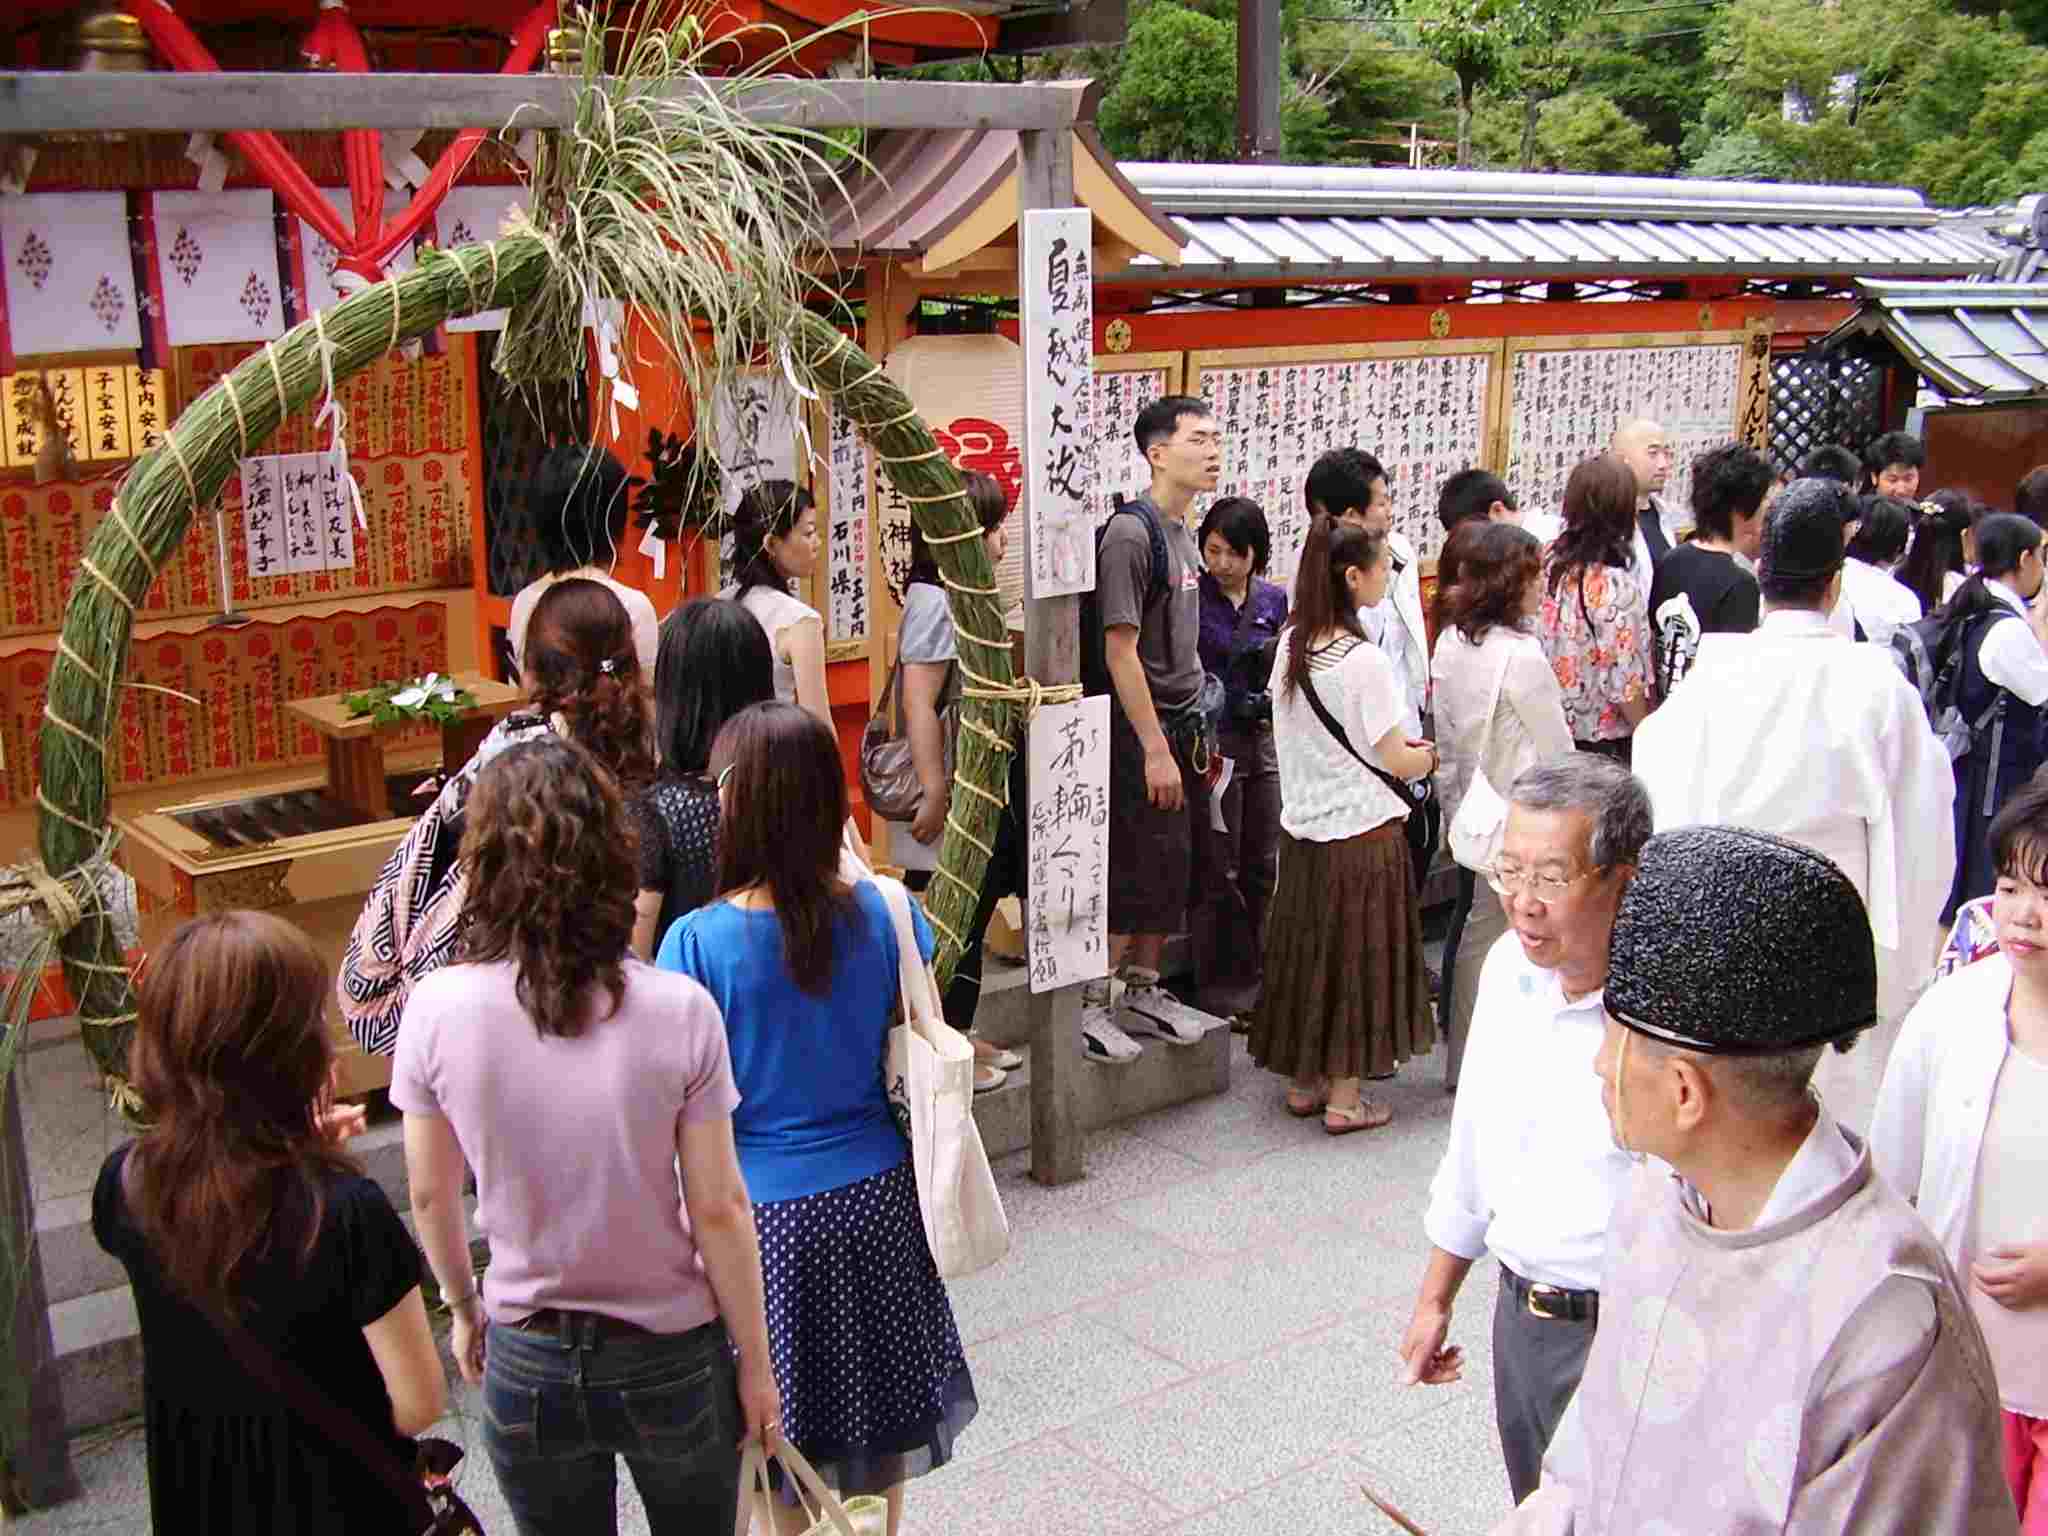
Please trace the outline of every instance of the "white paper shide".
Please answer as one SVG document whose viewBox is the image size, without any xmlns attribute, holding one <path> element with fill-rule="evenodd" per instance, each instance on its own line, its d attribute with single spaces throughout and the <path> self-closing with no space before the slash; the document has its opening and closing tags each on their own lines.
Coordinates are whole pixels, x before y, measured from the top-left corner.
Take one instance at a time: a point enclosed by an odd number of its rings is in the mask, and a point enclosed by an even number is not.
<svg viewBox="0 0 2048 1536">
<path fill-rule="evenodd" d="M 1025 353 L 1025 455 L 1029 591 L 1034 598 L 1085 592 L 1095 583 L 1093 525 L 1087 502 L 1094 485 L 1091 216 L 1085 209 L 1027 211 L 1023 216 L 1024 272 L 1020 325 Z"/>
<path fill-rule="evenodd" d="M 1105 976 L 1108 971 L 1106 901 L 1108 870 L 1109 768 L 1109 699 L 1102 695 L 1040 709 L 1030 723 L 1028 738 L 1029 801 L 1026 954 L 1031 991 L 1040 992 Z"/>
</svg>

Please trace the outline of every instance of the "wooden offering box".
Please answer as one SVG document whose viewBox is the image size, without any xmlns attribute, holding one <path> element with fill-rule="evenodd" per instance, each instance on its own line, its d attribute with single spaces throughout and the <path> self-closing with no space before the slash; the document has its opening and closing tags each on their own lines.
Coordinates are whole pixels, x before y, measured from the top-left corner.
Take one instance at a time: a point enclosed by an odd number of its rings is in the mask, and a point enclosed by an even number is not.
<svg viewBox="0 0 2048 1536">
<path fill-rule="evenodd" d="M 456 680 L 478 700 L 476 707 L 442 727 L 440 747 L 387 753 L 390 736 L 365 717 L 352 720 L 340 694 L 288 702 L 287 711 L 319 732 L 326 741 L 328 774 L 268 785 L 259 791 L 246 786 L 117 820 L 121 835 L 119 859 L 136 881 L 142 947 L 151 949 L 187 918 L 235 907 L 276 911 L 308 933 L 332 972 L 337 970 L 365 896 L 391 853 L 428 801 L 414 793 L 441 772 L 461 768 L 494 724 L 516 705 L 521 693 L 507 684 L 465 674 Z M 348 1036 L 331 995 L 328 1020 L 337 1040 L 342 1096 L 356 1096 L 389 1085 L 389 1059 L 365 1055 Z"/>
</svg>

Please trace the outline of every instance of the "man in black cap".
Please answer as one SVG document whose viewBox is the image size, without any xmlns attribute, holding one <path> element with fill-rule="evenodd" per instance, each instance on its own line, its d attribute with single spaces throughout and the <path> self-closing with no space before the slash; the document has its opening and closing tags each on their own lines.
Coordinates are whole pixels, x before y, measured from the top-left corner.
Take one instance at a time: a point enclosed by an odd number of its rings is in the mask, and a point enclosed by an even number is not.
<svg viewBox="0 0 2048 1536">
<path fill-rule="evenodd" d="M 1654 837 L 1645 848 L 1612 930 L 1604 1041 L 1595 1062 L 1616 1144 L 1648 1159 L 1628 1182 L 1609 1229 L 1600 1325 L 1580 1388 L 1545 1461 L 1542 1485 L 1499 1530 L 1555 1536 L 1669 1536 L 1688 1531 L 2006 1536 L 2019 1528 L 2000 1462 L 1999 1405 L 1983 1340 L 1937 1242 L 1900 1196 L 1873 1175 L 1868 1150 L 1811 1096 L 1807 1082 L 1823 1049 L 1846 1049 L 1874 1018 L 1876 970 L 1867 917 L 1854 887 L 1828 860 L 1788 840 L 1727 827 L 1697 827 Z"/>
<path fill-rule="evenodd" d="M 1954 868 L 1954 772 L 1916 691 L 1881 648 L 1847 642 L 1831 632 L 1825 614 L 1845 569 L 1841 517 L 1849 492 L 1831 481 L 1803 478 L 1778 495 L 1766 514 L 1758 552 L 1764 616 L 1752 634 L 1706 634 L 1682 683 L 1635 733 L 1633 767 L 1651 796 L 1657 832 L 1693 825 L 1731 825 L 1785 836 L 1827 857 L 1846 874 L 1866 906 L 1878 955 L 1880 1031 L 1862 1047 L 1823 1066 L 1820 1083 L 1840 1119 L 1866 1126 L 1893 1037 L 1933 965 L 1932 940 Z"/>
</svg>

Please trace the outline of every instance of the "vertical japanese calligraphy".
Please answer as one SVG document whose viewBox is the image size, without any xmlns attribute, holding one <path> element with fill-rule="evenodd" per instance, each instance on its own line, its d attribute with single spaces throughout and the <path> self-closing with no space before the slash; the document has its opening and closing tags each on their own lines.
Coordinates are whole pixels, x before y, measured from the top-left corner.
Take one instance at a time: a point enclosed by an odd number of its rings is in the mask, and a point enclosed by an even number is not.
<svg viewBox="0 0 2048 1536">
<path fill-rule="evenodd" d="M 6 467 L 32 468 L 41 444 L 39 394 L 47 384 L 76 462 L 125 460 L 149 451 L 159 443 L 165 430 L 162 371 L 141 369 L 132 364 L 104 363 L 75 368 L 13 374 L 0 381 L 0 422 L 5 434 L 0 450 Z"/>
<path fill-rule="evenodd" d="M 240 461 L 244 542 L 249 575 L 259 579 L 283 573 L 288 570 L 284 532 L 284 495 L 279 467 L 285 462 L 281 456 L 261 456 Z"/>
<path fill-rule="evenodd" d="M 1061 705 L 1041 707 L 1030 723 L 1028 735 L 1028 858 L 1026 956 L 1031 991 L 1041 992 L 1108 974 L 1106 919 L 1109 799 L 1108 776 L 1109 699 L 1098 695 Z"/>
<path fill-rule="evenodd" d="M 798 403 L 787 386 L 766 372 L 744 373 L 718 402 L 713 418 L 712 447 L 721 469 L 721 495 L 728 516 L 746 491 L 770 479 L 807 480 L 798 467 Z M 757 551 L 734 552 L 730 535 L 721 540 L 721 585 L 731 580 L 734 559 L 751 559 Z"/>
<path fill-rule="evenodd" d="M 1517 345 L 1511 353 L 1507 481 L 1525 507 L 1555 514 L 1560 508 L 1565 482 L 1579 461 L 1605 451 L 1623 419 L 1647 417 L 1665 426 L 1673 451 L 1673 468 L 1662 497 L 1668 507 L 1688 507 L 1690 466 L 1695 455 L 1736 435 L 1742 347 L 1733 342 L 1726 344 L 1592 347 L 1566 350 Z"/>
<path fill-rule="evenodd" d="M 828 641 L 864 640 L 868 632 L 867 506 L 868 452 L 852 419 L 835 409 L 828 411 L 826 500 L 828 513 L 826 576 L 828 587 L 826 610 Z"/>
<path fill-rule="evenodd" d="M 1094 373 L 1093 420 L 1095 451 L 1095 486 L 1087 501 L 1090 527 L 1097 527 L 1110 516 L 1116 495 L 1135 496 L 1149 490 L 1150 476 L 1145 460 L 1137 453 L 1133 432 L 1137 415 L 1146 405 L 1170 392 L 1168 371 L 1165 367 L 1103 369 Z"/>
<path fill-rule="evenodd" d="M 1042 597 L 1089 591 L 1095 582 L 1093 528 L 1088 501 L 1094 489 L 1095 435 L 1093 425 L 1091 216 L 1086 209 L 1031 210 L 1024 213 L 1020 330 L 1025 350 L 1025 472 L 1030 595 Z"/>
</svg>

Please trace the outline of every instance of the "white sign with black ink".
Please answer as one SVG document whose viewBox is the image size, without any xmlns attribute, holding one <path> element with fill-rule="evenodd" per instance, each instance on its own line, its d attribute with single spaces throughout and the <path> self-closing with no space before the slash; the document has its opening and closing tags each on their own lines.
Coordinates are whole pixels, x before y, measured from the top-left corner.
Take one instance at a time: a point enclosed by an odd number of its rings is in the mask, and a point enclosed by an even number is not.
<svg viewBox="0 0 2048 1536">
<path fill-rule="evenodd" d="M 1025 352 L 1025 476 L 1027 507 L 1029 592 L 1035 598 L 1084 592 L 1095 586 L 1093 523 L 1087 502 L 1094 487 L 1091 216 L 1086 209 L 1030 210 L 1023 215 L 1024 271 L 1020 326 Z"/>
<path fill-rule="evenodd" d="M 1041 707 L 1030 723 L 1028 735 L 1028 805 L 1027 960 L 1030 990 L 1039 993 L 1108 974 L 1106 907 L 1108 877 L 1109 761 L 1109 699 L 1100 695 L 1061 705 Z"/>
</svg>

